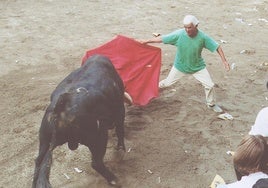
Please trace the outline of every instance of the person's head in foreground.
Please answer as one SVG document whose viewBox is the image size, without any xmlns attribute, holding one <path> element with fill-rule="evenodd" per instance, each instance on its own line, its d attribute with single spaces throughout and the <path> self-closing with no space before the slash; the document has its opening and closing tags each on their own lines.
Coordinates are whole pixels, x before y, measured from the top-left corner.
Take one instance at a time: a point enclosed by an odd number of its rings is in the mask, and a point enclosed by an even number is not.
<svg viewBox="0 0 268 188">
<path fill-rule="evenodd" d="M 242 176 L 247 176 L 254 173 L 259 172 L 263 172 L 267 171 L 268 153 L 268 147 L 266 141 L 264 137 L 260 135 L 247 135 L 246 137 L 242 139 L 242 140 L 238 146 L 236 151 L 233 157 L 233 162 L 237 177 L 238 180 L 240 180 Z"/>
<path fill-rule="evenodd" d="M 189 37 L 195 37 L 197 35 L 198 31 L 197 27 L 198 27 L 199 22 L 197 18 L 195 16 L 191 15 L 186 15 L 183 20 L 183 23 L 185 30 Z"/>
</svg>

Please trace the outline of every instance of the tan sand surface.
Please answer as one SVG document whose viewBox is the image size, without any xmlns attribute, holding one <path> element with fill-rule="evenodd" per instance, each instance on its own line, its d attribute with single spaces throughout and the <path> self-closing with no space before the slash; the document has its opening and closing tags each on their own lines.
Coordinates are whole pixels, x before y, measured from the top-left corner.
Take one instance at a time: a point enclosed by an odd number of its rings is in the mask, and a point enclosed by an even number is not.
<svg viewBox="0 0 268 188">
<path fill-rule="evenodd" d="M 1 111 L 0 116 L 0 188 L 25 188 L 31 186 L 34 168 L 34 163 L 38 150 L 38 132 L 41 120 L 49 101 L 49 96 L 58 83 L 70 72 L 80 66 L 81 59 L 86 50 L 94 48 L 110 40 L 118 34 L 137 39 L 146 39 L 152 37 L 153 31 L 164 34 L 182 27 L 181 19 L 187 14 L 195 14 L 200 21 L 200 28 L 220 43 L 230 64 L 234 64 L 235 68 L 229 72 L 225 71 L 218 54 L 204 51 L 203 55 L 207 63 L 207 67 L 216 85 L 217 102 L 235 119 L 231 121 L 218 119 L 216 113 L 208 109 L 204 103 L 204 92 L 202 86 L 191 76 L 185 77 L 173 86 L 161 92 L 160 96 L 145 107 L 126 106 L 126 146 L 128 151 L 123 160 L 119 162 L 114 159 L 113 150 L 115 140 L 113 131 L 110 132 L 110 138 L 104 163 L 118 176 L 124 188 L 207 188 L 217 173 L 227 182 L 236 181 L 231 158 L 226 152 L 235 149 L 243 135 L 247 134 L 259 110 L 268 104 L 268 94 L 265 84 L 268 79 L 268 13 L 268 1 L 264 0 L 208 1 L 164 0 L 121 0 L 108 1 L 102 0 L 60 0 L 0 0 L 0 85 L 1 89 L 0 106 Z M 91 160 L 89 150 L 82 145 L 75 151 L 69 150 L 64 144 L 53 152 L 53 164 L 50 177 L 51 183 L 55 188 L 104 188 L 109 187 L 104 179 L 90 167 Z M 162 44 L 154 44 L 162 49 L 161 79 L 165 78 L 172 64 L 175 52 L 175 47 Z M 77 173 L 74 168 L 82 169 L 83 173 Z M 66 179 L 65 173 L 71 179 Z"/>
</svg>

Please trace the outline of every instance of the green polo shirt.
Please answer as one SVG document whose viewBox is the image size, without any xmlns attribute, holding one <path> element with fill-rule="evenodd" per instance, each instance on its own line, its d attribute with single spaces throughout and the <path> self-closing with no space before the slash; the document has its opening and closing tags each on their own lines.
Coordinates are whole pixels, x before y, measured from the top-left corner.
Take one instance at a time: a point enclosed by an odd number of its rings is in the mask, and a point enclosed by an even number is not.
<svg viewBox="0 0 268 188">
<path fill-rule="evenodd" d="M 162 36 L 162 40 L 164 44 L 170 44 L 176 46 L 177 48 L 176 54 L 174 62 L 174 66 L 180 71 L 186 73 L 194 73 L 205 68 L 206 65 L 204 60 L 202 57 L 201 53 L 203 49 L 204 48 L 205 48 L 212 52 L 215 52 L 219 46 L 217 42 L 200 30 L 198 30 L 198 32 L 196 36 L 192 38 L 188 36 L 184 28 L 173 32 L 169 34 L 165 35 Z"/>
</svg>

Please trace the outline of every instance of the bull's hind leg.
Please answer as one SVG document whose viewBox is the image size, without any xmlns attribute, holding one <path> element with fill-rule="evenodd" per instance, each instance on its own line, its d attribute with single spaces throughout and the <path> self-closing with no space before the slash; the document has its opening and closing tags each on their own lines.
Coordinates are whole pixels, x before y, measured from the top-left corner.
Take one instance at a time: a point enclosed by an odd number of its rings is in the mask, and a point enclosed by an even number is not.
<svg viewBox="0 0 268 188">
<path fill-rule="evenodd" d="M 50 169 L 52 161 L 52 152 L 55 147 L 55 133 L 53 133 L 52 137 L 44 133 L 46 131 L 40 131 L 40 138 L 39 154 L 35 162 L 35 169 L 33 181 L 32 188 L 51 188 L 51 184 L 49 183 L 49 179 Z"/>
<path fill-rule="evenodd" d="M 94 169 L 100 174 L 107 180 L 109 184 L 113 185 L 117 185 L 117 179 L 114 174 L 110 171 L 108 169 L 104 164 L 103 162 L 104 156 L 106 152 L 106 148 L 108 139 L 108 130 L 98 130 L 96 137 L 95 143 L 92 143 L 88 146 L 91 152 L 92 156 L 92 168 Z"/>
<path fill-rule="evenodd" d="M 42 143 L 42 145 L 40 141 L 39 152 L 39 154 L 35 161 L 35 170 L 33 179 L 32 188 L 36 188 L 37 187 L 36 185 L 37 179 L 38 179 L 41 166 L 41 164 L 47 152 L 49 147 L 49 143 Z"/>
<path fill-rule="evenodd" d="M 120 111 L 119 109 L 118 112 L 117 110 L 118 116 L 115 123 L 116 125 L 116 133 L 118 140 L 117 148 L 118 150 L 122 150 L 125 151 L 124 136 L 124 124 L 125 114 L 125 110 L 124 106 L 122 106 Z"/>
<path fill-rule="evenodd" d="M 49 181 L 50 167 L 51 167 L 52 159 L 52 151 L 50 148 L 46 153 L 40 166 L 39 175 L 37 180 L 36 181 L 36 188 L 50 188 L 52 187 Z"/>
</svg>

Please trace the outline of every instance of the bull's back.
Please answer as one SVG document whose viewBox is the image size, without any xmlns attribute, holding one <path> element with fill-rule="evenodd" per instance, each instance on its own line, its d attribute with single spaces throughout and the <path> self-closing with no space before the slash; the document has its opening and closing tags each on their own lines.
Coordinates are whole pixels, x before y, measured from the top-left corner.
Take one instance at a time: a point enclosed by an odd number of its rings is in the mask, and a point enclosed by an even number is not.
<svg viewBox="0 0 268 188">
<path fill-rule="evenodd" d="M 59 96 L 65 93 L 76 91 L 80 91 L 84 90 L 89 91 L 94 91 L 94 93 L 99 93 L 106 96 L 112 100 L 119 96 L 119 98 L 123 97 L 124 89 L 123 83 L 121 79 L 113 65 L 109 59 L 103 56 L 96 55 L 89 58 L 82 66 L 71 73 L 58 85 L 54 91 L 51 96 L 51 101 L 57 101 Z M 99 95 L 97 94 L 97 98 Z"/>
</svg>

